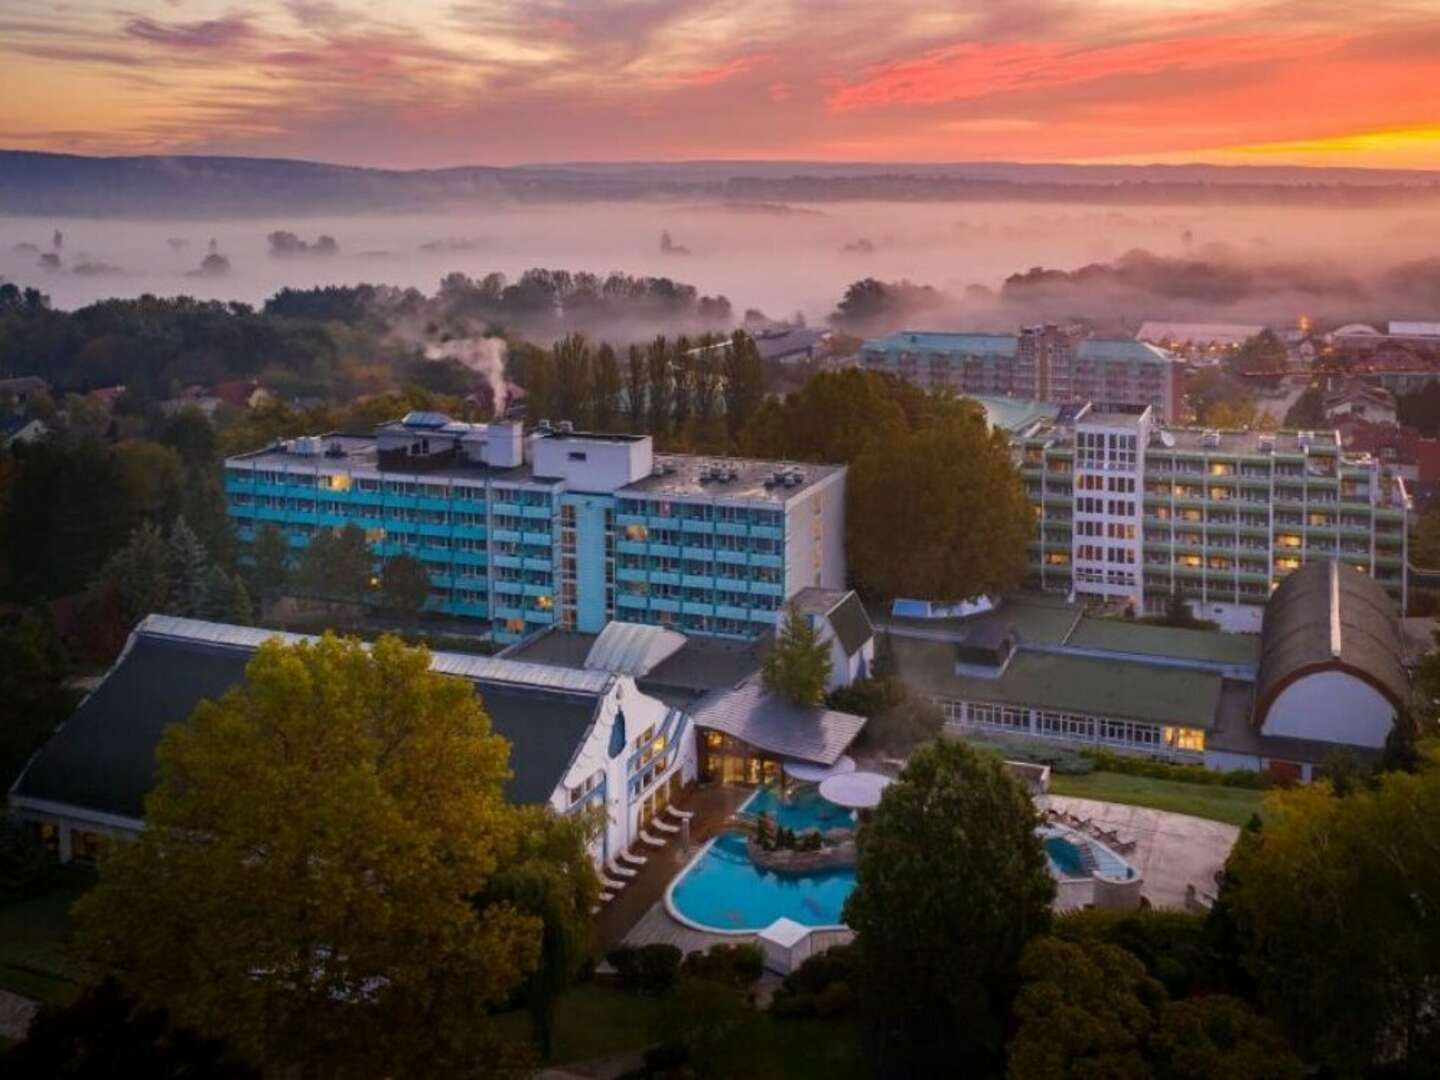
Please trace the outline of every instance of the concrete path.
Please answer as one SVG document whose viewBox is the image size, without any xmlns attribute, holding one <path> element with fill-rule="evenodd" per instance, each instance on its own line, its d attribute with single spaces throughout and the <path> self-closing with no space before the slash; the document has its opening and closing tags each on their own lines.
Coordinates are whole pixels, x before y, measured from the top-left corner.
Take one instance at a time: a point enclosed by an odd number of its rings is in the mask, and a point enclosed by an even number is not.
<svg viewBox="0 0 1440 1080">
<path fill-rule="evenodd" d="M 1144 878 L 1143 894 L 1153 906 L 1183 908 L 1189 883 L 1202 893 L 1214 893 L 1216 877 L 1241 831 L 1235 826 L 1195 817 L 1134 806 L 1077 798 L 1045 795 L 1036 800 L 1038 805 L 1065 811 L 1133 836 L 1137 842 L 1135 850 L 1122 855 Z"/>
<path fill-rule="evenodd" d="M 7 990 L 0 990 L 0 1035 L 13 1042 L 23 1041 L 26 1037 L 30 1024 L 39 1008 L 36 1002 Z"/>
</svg>

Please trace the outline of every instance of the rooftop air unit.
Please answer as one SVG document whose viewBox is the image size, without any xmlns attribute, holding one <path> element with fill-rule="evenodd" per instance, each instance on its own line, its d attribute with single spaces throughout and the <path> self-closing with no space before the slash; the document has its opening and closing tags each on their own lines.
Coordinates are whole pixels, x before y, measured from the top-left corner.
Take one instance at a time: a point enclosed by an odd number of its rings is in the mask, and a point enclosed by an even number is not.
<svg viewBox="0 0 1440 1080">
<path fill-rule="evenodd" d="M 1261 452 L 1273 452 L 1276 445 L 1276 440 L 1274 434 L 1261 434 L 1258 438 L 1258 447 Z"/>
<path fill-rule="evenodd" d="M 1210 448 L 1218 448 L 1221 443 L 1220 432 L 1212 430 L 1207 430 L 1202 435 L 1201 442 L 1203 447 Z"/>
<path fill-rule="evenodd" d="M 566 420 L 562 420 L 557 423 L 556 428 L 558 433 L 567 435 L 574 433 L 574 425 L 572 421 Z"/>
<path fill-rule="evenodd" d="M 342 458 L 347 456 L 347 452 L 339 440 L 332 440 L 325 451 L 325 456 L 332 458 Z"/>
</svg>

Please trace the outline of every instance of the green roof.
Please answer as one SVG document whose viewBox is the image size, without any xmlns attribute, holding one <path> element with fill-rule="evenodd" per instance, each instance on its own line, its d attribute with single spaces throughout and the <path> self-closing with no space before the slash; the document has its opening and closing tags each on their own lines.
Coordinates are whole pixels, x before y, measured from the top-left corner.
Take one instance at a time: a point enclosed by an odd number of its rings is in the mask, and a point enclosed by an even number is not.
<svg viewBox="0 0 1440 1080">
<path fill-rule="evenodd" d="M 1255 667 L 1259 662 L 1260 642 L 1259 636 L 1149 625 L 1133 621 L 1085 616 L 1066 642 L 1066 646 L 1236 666 Z"/>
<path fill-rule="evenodd" d="M 1046 710 L 1079 712 L 1105 717 L 1209 729 L 1214 724 L 1223 682 L 1220 674 L 1135 661 L 1029 651 L 1017 651 L 1001 676 L 991 679 L 955 673 L 955 643 L 894 636 L 892 643 L 898 674 L 912 688 L 931 697 L 1016 705 Z"/>
<path fill-rule="evenodd" d="M 877 624 L 950 634 L 958 640 L 983 633 L 992 624 L 1004 628 L 1013 627 L 1021 641 L 1037 644 L 1059 645 L 1067 639 L 1081 614 L 1081 608 L 1058 597 L 1037 593 L 1019 593 L 1003 597 L 999 605 L 988 612 L 961 618 L 912 618 L 877 614 L 871 617 Z"/>
</svg>

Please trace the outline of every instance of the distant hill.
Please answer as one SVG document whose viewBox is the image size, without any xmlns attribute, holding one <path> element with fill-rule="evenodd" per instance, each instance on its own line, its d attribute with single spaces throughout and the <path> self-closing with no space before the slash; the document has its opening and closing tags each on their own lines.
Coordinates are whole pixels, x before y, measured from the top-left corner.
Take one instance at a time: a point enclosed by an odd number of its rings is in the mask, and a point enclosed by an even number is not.
<svg viewBox="0 0 1440 1080">
<path fill-rule="evenodd" d="M 101 157 L 0 150 L 0 213 L 108 217 L 208 217 L 440 209 L 526 202 L 658 199 L 717 200 L 749 205 L 852 200 L 1048 201 L 1106 204 L 1237 204 L 1388 205 L 1440 197 L 1440 173 L 1422 171 L 1205 166 L 1101 166 L 978 162 L 949 164 L 770 162 L 582 163 L 501 167 L 471 166 L 433 170 L 387 170 L 282 159 L 192 156 Z"/>
</svg>

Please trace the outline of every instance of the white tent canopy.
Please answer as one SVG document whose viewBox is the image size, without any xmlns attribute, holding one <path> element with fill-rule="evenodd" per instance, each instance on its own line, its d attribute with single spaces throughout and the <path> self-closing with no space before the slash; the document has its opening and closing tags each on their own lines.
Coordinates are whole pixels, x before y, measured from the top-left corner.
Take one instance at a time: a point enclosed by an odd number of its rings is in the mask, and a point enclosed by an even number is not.
<svg viewBox="0 0 1440 1080">
<path fill-rule="evenodd" d="M 819 791 L 823 798 L 838 806 L 854 809 L 868 809 L 877 806 L 884 790 L 893 782 L 891 778 L 878 773 L 857 771 L 830 777 L 820 784 Z"/>
<path fill-rule="evenodd" d="M 794 759 L 784 759 L 782 763 L 785 774 L 795 780 L 805 783 L 819 783 L 831 777 L 855 772 L 857 767 L 856 762 L 847 755 L 842 755 L 833 765 L 827 766 L 816 763 Z"/>
</svg>

